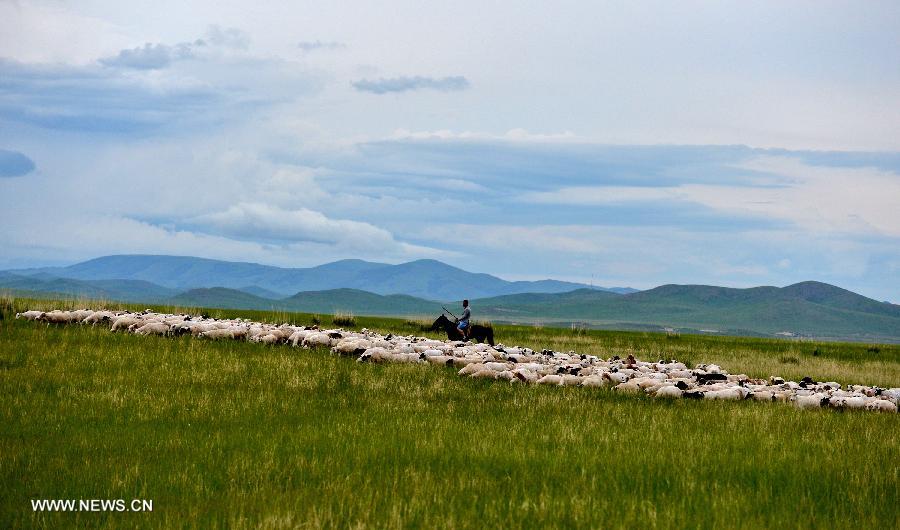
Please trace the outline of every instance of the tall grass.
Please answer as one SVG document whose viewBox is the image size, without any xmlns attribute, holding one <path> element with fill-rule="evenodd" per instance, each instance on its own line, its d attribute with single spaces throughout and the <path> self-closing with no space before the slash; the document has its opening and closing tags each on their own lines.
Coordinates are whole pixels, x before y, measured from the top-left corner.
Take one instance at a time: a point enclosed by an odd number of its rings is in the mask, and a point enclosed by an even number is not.
<svg viewBox="0 0 900 530">
<path fill-rule="evenodd" d="M 622 528 L 897 527 L 900 474 L 900 415 L 796 410 L 788 406 L 751 402 L 664 401 L 601 390 L 508 385 L 459 377 L 453 370 L 430 366 L 362 364 L 324 352 L 252 344 L 112 334 L 102 327 L 51 326 L 12 319 L 6 303 L 0 328 L 0 527 L 269 527 L 486 528 L 555 527 Z M 503 342 L 612 353 L 632 350 L 637 356 L 692 357 L 698 362 L 725 359 L 761 371 L 773 366 L 807 371 L 818 380 L 835 371 L 898 385 L 899 350 L 889 345 L 867 353 L 869 345 L 815 344 L 683 336 L 673 345 L 664 335 L 501 327 L 494 330 Z M 141 498 L 154 500 L 153 513 L 34 513 L 29 505 L 32 498 Z M 407 332 L 404 320 L 357 318 L 357 326 Z M 279 314 L 228 312 L 278 322 Z M 797 356 L 801 365 L 782 365 L 780 355 Z M 15 300 L 12 310 L 33 303 Z"/>
<path fill-rule="evenodd" d="M 332 318 L 332 323 L 337 326 L 353 327 L 356 326 L 356 320 L 352 312 L 349 311 L 345 312 L 337 311 L 339 312 L 335 312 Z"/>
</svg>

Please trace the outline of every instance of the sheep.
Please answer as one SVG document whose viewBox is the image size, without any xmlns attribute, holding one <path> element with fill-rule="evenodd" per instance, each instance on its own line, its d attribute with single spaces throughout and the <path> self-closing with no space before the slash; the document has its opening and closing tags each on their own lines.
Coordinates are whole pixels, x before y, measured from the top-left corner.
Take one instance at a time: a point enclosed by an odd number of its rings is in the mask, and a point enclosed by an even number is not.
<svg viewBox="0 0 900 530">
<path fill-rule="evenodd" d="M 734 387 L 730 388 L 726 388 L 718 390 L 712 390 L 704 392 L 704 399 L 719 400 L 740 400 L 745 398 L 748 392 L 744 389 L 739 387 Z"/>
<path fill-rule="evenodd" d="M 425 359 L 428 363 L 439 365 L 448 365 L 448 364 L 452 365 L 453 358 L 449 356 L 443 355 L 434 355 L 432 356 L 426 356 Z"/>
<path fill-rule="evenodd" d="M 359 362 L 382 362 L 389 359 L 389 354 L 385 348 L 377 347 L 373 347 L 366 350 L 358 359 Z"/>
<path fill-rule="evenodd" d="M 617 385 L 612 388 L 617 391 L 628 392 L 636 393 L 642 391 L 639 385 L 632 381 L 627 381 Z"/>
<path fill-rule="evenodd" d="M 849 397 L 841 397 L 835 398 L 835 403 L 832 404 L 833 408 L 848 409 L 864 409 L 867 402 L 865 398 L 861 396 L 851 396 Z"/>
<path fill-rule="evenodd" d="M 235 339 L 233 330 L 229 329 L 223 329 L 217 328 L 215 329 L 211 329 L 207 331 L 200 332 L 198 336 L 202 338 L 213 340 L 230 339 Z"/>
<path fill-rule="evenodd" d="M 503 371 L 510 369 L 512 365 L 506 363 L 494 362 L 487 362 L 484 367 L 498 372 Z"/>
<path fill-rule="evenodd" d="M 344 355 L 359 355 L 372 346 L 372 342 L 365 339 L 353 338 L 346 338 L 339 341 L 332 349 L 333 353 Z"/>
<path fill-rule="evenodd" d="M 512 373 L 516 379 L 522 382 L 527 383 L 534 383 L 538 382 L 539 377 L 537 373 L 531 370 L 524 368 L 518 368 L 514 370 L 513 369 Z"/>
<path fill-rule="evenodd" d="M 606 386 L 608 380 L 599 375 L 588 375 L 582 380 L 581 385 L 587 387 L 594 387 L 598 388 Z"/>
<path fill-rule="evenodd" d="M 612 383 L 619 384 L 623 383 L 627 381 L 629 377 L 625 373 L 618 372 L 610 373 L 608 372 L 603 374 L 603 378 L 604 377 L 612 382 Z"/>
<path fill-rule="evenodd" d="M 64 324 L 69 323 L 71 317 L 69 312 L 55 310 L 48 313 L 42 313 L 39 318 L 41 320 L 49 323 L 56 324 Z"/>
<path fill-rule="evenodd" d="M 145 335 L 162 335 L 164 336 L 169 334 L 170 328 L 165 324 L 158 322 L 149 322 L 138 328 L 134 330 L 136 334 Z"/>
<path fill-rule="evenodd" d="M 536 382 L 539 384 L 560 385 L 562 381 L 562 376 L 555 374 L 550 374 L 542 377 Z"/>
<path fill-rule="evenodd" d="M 824 404 L 828 404 L 827 399 L 824 395 L 818 394 L 813 394 L 811 395 L 803 396 L 799 395 L 794 397 L 793 401 L 795 406 L 800 409 L 819 408 Z"/>
<path fill-rule="evenodd" d="M 113 320 L 110 329 L 114 332 L 120 329 L 126 329 L 130 326 L 142 322 L 142 319 L 135 316 L 129 315 L 123 315 Z"/>
<path fill-rule="evenodd" d="M 661 398 L 678 398 L 682 397 L 683 391 L 676 386 L 672 385 L 666 385 L 656 389 L 654 396 Z"/>
<path fill-rule="evenodd" d="M 865 405 L 865 409 L 872 411 L 892 412 L 896 413 L 898 409 L 897 405 L 888 400 L 882 399 L 877 399 L 870 402 Z"/>
<path fill-rule="evenodd" d="M 624 360 L 616 356 L 606 360 L 591 355 L 543 350 L 539 353 L 524 347 L 465 343 L 457 341 L 441 341 L 419 337 L 383 336 L 365 329 L 360 332 L 300 328 L 286 324 L 276 325 L 237 319 L 226 320 L 157 313 L 147 310 L 138 313 L 80 310 L 67 311 L 54 310 L 47 312 L 33 310 L 15 314 L 17 318 L 60 324 L 109 322 L 111 331 L 126 329 L 139 334 L 176 335 L 187 334 L 206 339 L 244 339 L 263 344 L 289 343 L 306 347 L 328 346 L 336 354 L 359 356 L 358 361 L 413 363 L 426 363 L 457 368 L 459 374 L 479 378 L 503 380 L 512 383 L 534 383 L 564 386 L 602 387 L 613 386 L 616 390 L 646 394 L 661 398 L 696 398 L 710 400 L 742 400 L 790 402 L 798 408 L 862 409 L 895 412 L 900 401 L 900 388 L 885 389 L 854 384 L 844 389 L 838 382 L 817 382 L 808 376 L 797 382 L 773 376 L 767 380 L 753 379 L 744 374 L 729 374 L 719 366 L 699 364 L 692 370 L 675 360 L 651 362 L 636 359 L 632 353 Z"/>
<path fill-rule="evenodd" d="M 484 367 L 473 373 L 469 376 L 473 378 L 478 378 L 495 379 L 497 378 L 498 372 L 494 370 Z"/>
<path fill-rule="evenodd" d="M 331 347 L 334 339 L 326 333 L 322 332 L 318 332 L 307 335 L 302 341 L 303 347 L 311 348 L 319 346 Z"/>
<path fill-rule="evenodd" d="M 757 391 L 751 392 L 751 398 L 758 401 L 771 401 L 775 400 L 774 392 L 766 390 Z"/>
<path fill-rule="evenodd" d="M 273 333 L 266 333 L 257 335 L 248 340 L 252 342 L 260 343 L 270 345 L 279 343 L 281 339 L 280 335 Z"/>
</svg>

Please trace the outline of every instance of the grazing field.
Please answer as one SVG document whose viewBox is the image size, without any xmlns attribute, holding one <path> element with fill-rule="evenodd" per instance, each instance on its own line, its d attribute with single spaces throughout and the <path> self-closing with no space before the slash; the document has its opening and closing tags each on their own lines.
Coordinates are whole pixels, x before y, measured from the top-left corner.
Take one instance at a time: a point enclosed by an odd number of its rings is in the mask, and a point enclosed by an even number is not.
<svg viewBox="0 0 900 530">
<path fill-rule="evenodd" d="M 670 402 L 594 389 L 511 385 L 459 377 L 454 370 L 425 365 L 370 365 L 316 351 L 239 342 L 207 342 L 186 337 L 162 338 L 110 333 L 105 327 L 55 326 L 13 320 L 14 311 L 65 306 L 65 302 L 18 300 L 5 302 L 0 323 L 0 481 L 0 526 L 295 527 L 687 527 L 691 528 L 818 527 L 898 527 L 900 516 L 900 415 L 808 410 L 770 403 L 678 400 Z M 714 362 L 734 372 L 900 387 L 900 346 L 801 342 L 738 338 L 500 326 L 495 331 L 498 342 L 606 355 L 633 353 L 638 359 L 675 358 L 689 363 Z M 35 513 L 30 499 L 98 499 L 153 499 L 153 513 Z M 246 316 L 262 321 L 331 324 L 331 316 L 207 309 L 212 316 Z M 420 331 L 420 322 L 354 316 L 355 327 L 438 336 Z"/>
</svg>

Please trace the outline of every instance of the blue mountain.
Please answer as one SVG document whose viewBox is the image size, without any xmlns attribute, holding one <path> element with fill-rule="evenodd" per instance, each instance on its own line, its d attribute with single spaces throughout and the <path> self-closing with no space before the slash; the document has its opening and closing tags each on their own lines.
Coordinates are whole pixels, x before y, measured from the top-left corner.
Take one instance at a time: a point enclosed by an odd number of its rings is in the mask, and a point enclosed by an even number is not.
<svg viewBox="0 0 900 530">
<path fill-rule="evenodd" d="M 489 297 L 530 292 L 543 293 L 558 293 L 589 287 L 583 284 L 552 280 L 530 281 L 509 281 L 487 274 L 469 272 L 435 260 L 420 260 L 394 265 L 351 259 L 338 261 L 310 268 L 283 268 L 252 263 L 232 262 L 185 256 L 151 255 L 115 255 L 97 258 L 69 266 L 9 271 L 18 275 L 62 278 L 91 281 L 100 280 L 140 280 L 180 291 L 198 288 L 224 287 L 264 297 L 286 297 L 302 291 L 319 291 L 344 288 L 366 291 L 382 295 L 402 294 L 430 300 L 452 300 Z M 634 292 L 628 288 L 608 289 L 620 293 Z"/>
</svg>

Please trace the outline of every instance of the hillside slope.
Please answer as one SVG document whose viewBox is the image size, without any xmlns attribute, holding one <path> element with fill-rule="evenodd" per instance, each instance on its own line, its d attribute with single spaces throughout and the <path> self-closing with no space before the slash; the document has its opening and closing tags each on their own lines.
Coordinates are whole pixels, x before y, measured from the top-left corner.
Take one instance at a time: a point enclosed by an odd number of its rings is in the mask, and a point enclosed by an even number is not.
<svg viewBox="0 0 900 530">
<path fill-rule="evenodd" d="M 311 291 L 350 288 L 381 294 L 404 294 L 432 300 L 452 300 L 464 297 L 475 298 L 527 292 L 564 292 L 586 286 L 581 284 L 551 280 L 529 281 L 509 281 L 487 274 L 469 272 L 435 260 L 421 260 L 395 265 L 368 262 L 361 260 L 343 260 L 309 268 L 285 268 L 249 263 L 231 262 L 184 256 L 146 255 L 121 255 L 102 257 L 65 267 L 44 268 L 8 271 L 20 275 L 67 278 L 81 280 L 118 279 L 142 280 L 180 291 L 198 288 L 223 287 L 254 293 L 270 292 L 282 297 L 289 296 L 301 291 Z M 631 288 L 612 288 L 619 292 L 631 292 Z"/>
</svg>

